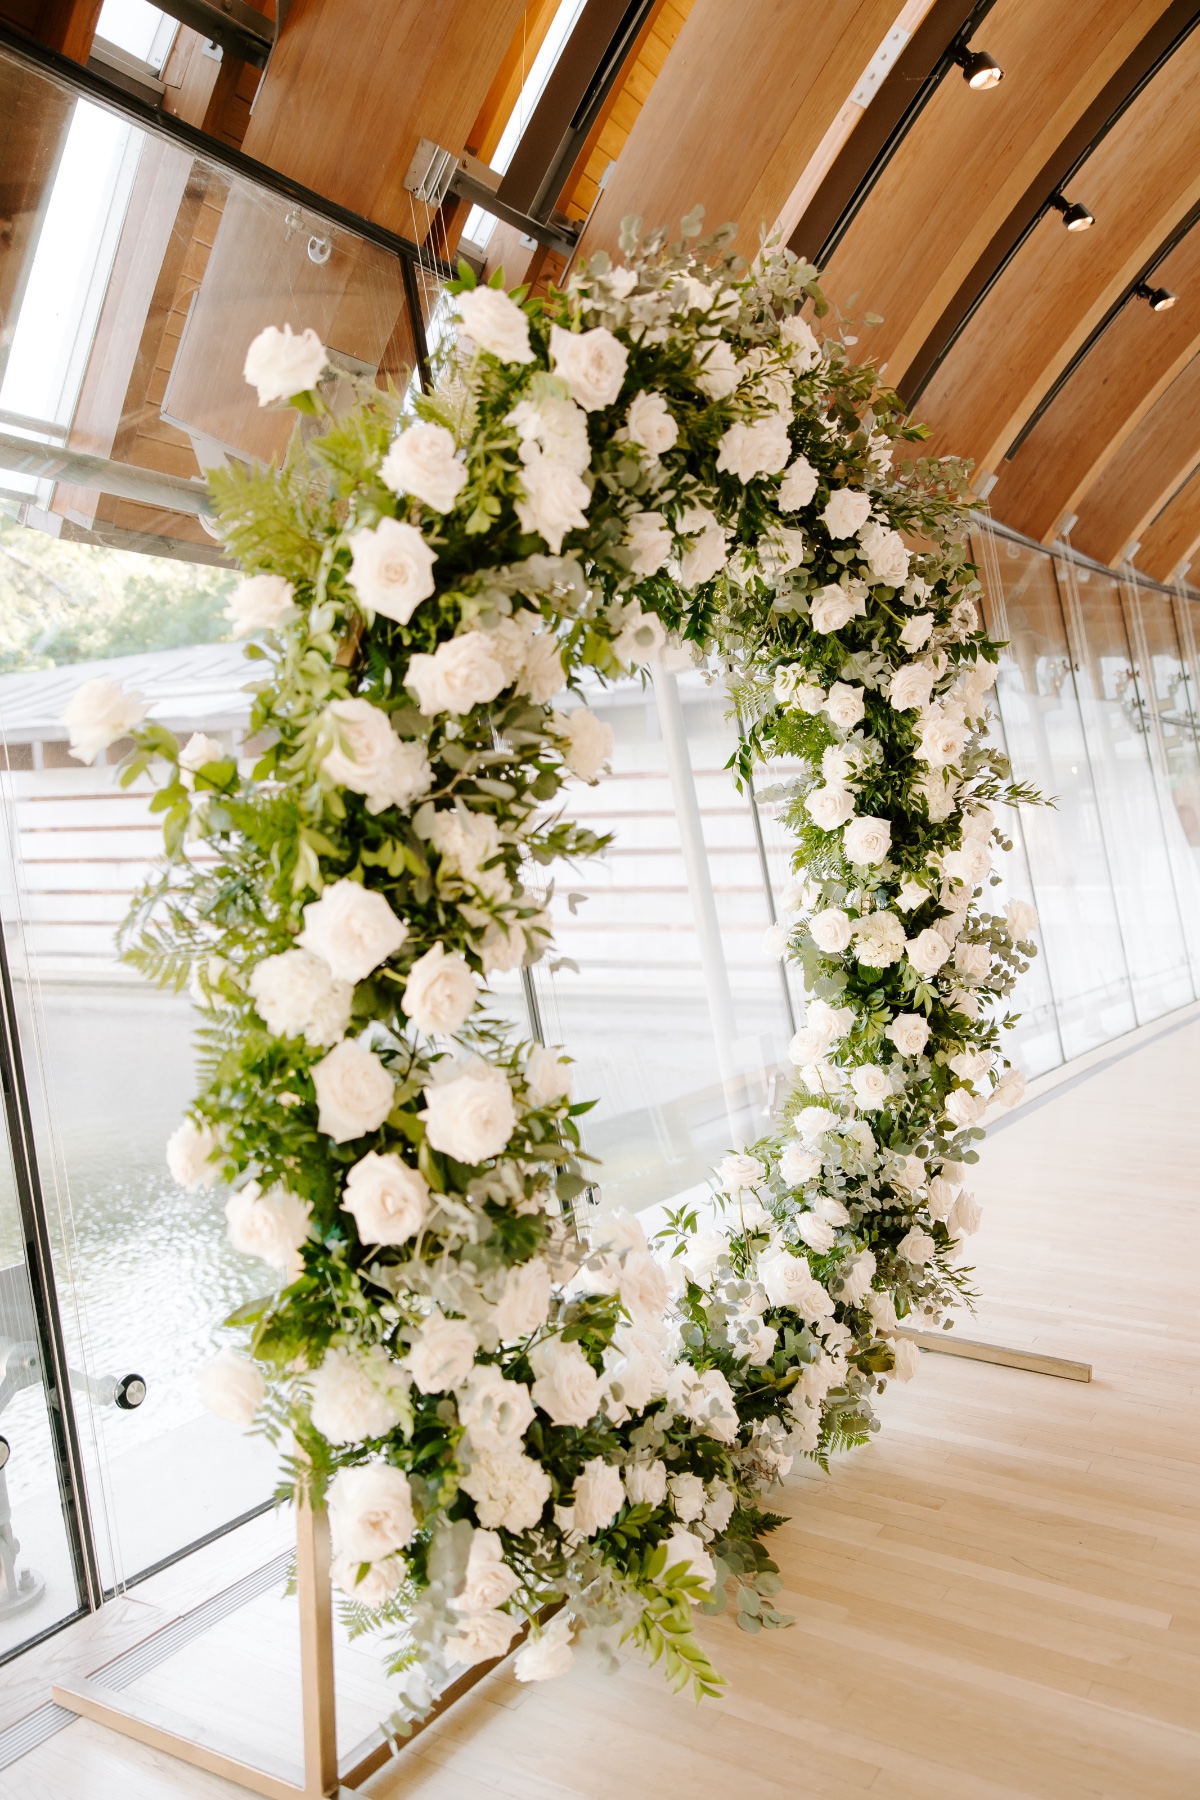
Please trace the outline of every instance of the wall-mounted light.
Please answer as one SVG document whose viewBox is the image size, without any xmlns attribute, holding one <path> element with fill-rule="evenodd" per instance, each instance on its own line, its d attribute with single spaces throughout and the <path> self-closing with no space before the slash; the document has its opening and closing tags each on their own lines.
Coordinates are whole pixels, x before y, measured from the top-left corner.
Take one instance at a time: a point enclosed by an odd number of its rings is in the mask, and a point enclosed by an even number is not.
<svg viewBox="0 0 1200 1800">
<path fill-rule="evenodd" d="M 1134 291 L 1135 296 L 1145 299 L 1154 312 L 1165 312 L 1175 305 L 1178 297 L 1174 292 L 1164 287 L 1152 287 L 1146 282 L 1140 282 Z"/>
<path fill-rule="evenodd" d="M 1004 71 L 994 58 L 982 51 L 972 51 L 963 46 L 958 46 L 952 53 L 952 60 L 960 66 L 965 80 L 972 89 L 982 91 L 994 88 L 1003 79 Z"/>
<path fill-rule="evenodd" d="M 1061 214 L 1065 226 L 1068 231 L 1077 232 L 1088 230 L 1095 222 L 1094 216 L 1086 206 L 1079 202 L 1069 203 L 1062 194 L 1056 193 L 1050 196 L 1049 205 Z"/>
</svg>

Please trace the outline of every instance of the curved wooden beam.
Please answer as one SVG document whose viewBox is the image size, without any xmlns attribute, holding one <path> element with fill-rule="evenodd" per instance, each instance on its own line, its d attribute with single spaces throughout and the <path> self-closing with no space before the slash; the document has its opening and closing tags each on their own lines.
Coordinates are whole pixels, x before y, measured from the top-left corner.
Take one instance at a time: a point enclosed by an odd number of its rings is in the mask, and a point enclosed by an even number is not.
<svg viewBox="0 0 1200 1800">
<path fill-rule="evenodd" d="M 1051 543 L 1065 514 L 1093 515 L 1092 494 L 1097 489 L 1103 496 L 1098 521 L 1107 542 L 1115 533 L 1117 552 L 1148 522 L 1141 500 L 1124 500 L 1122 485 L 1131 465 L 1120 453 L 1123 446 L 1200 350 L 1200 229 L 1196 229 L 1155 269 L 1154 282 L 1180 293 L 1180 302 L 1170 311 L 1156 315 L 1143 300 L 1131 298 L 1096 342 L 1010 460 L 1000 466 L 998 483 L 989 496 L 994 515 L 1029 536 Z"/>
<path fill-rule="evenodd" d="M 1200 552 L 1200 472 L 1191 477 L 1148 528 L 1136 559 L 1136 566 L 1152 578 L 1164 581 L 1172 579 L 1181 567 L 1186 567 Z"/>
<path fill-rule="evenodd" d="M 1200 34 L 1193 33 L 1132 104 L 1083 167 L 1073 186 L 1097 215 L 1091 231 L 1069 235 L 1056 213 L 1042 219 L 979 308 L 924 392 L 920 413 L 932 426 L 931 449 L 972 457 L 982 471 L 994 471 L 1041 399 L 1112 306 L 1200 199 L 1200 113 L 1193 101 L 1200 74 Z"/>
<path fill-rule="evenodd" d="M 1133 540 L 1149 541 L 1149 528 L 1200 462 L 1200 358 L 1197 354 L 1147 412 L 1082 500 L 1070 535 L 1076 547 L 1109 564 L 1117 564 Z"/>
<path fill-rule="evenodd" d="M 976 39 L 1005 68 L 1005 79 L 993 92 L 973 92 L 956 71 L 943 80 L 876 180 L 873 191 L 842 238 L 822 277 L 829 297 L 853 312 L 852 294 L 885 319 L 871 337 L 871 349 L 908 397 L 907 370 L 988 246 L 1005 227 L 1043 173 L 1161 16 L 1167 0 L 1078 0 L 1078 4 L 1048 8 L 1043 0 L 1012 0 L 990 12 Z M 1038 189 L 1035 211 L 1043 209 L 1054 182 Z"/>
<path fill-rule="evenodd" d="M 757 248 L 760 227 L 776 221 L 796 182 L 900 11 L 899 0 L 843 0 L 834 8 L 819 0 L 697 0 L 660 75 L 650 91 L 601 196 L 584 242 L 584 252 L 616 246 L 622 217 L 636 213 L 650 225 L 674 226 L 698 202 L 704 205 L 708 227 L 731 219 L 740 223 L 739 247 L 751 253 Z"/>
</svg>

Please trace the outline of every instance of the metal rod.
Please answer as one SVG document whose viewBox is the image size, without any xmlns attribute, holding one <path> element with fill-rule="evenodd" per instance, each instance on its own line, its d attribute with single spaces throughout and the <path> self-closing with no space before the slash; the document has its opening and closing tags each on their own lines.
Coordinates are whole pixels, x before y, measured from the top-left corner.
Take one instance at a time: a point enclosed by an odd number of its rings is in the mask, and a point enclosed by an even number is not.
<svg viewBox="0 0 1200 1800">
<path fill-rule="evenodd" d="M 205 482 L 153 471 L 79 451 L 59 448 L 0 432 L 0 468 L 32 478 L 60 481 L 152 506 L 199 516 L 213 516 L 213 504 Z"/>
<path fill-rule="evenodd" d="M 305 1792 L 315 1798 L 336 1795 L 338 1788 L 337 1733 L 330 1568 L 331 1552 L 328 1514 L 324 1508 L 313 1508 L 303 1493 L 297 1503 L 297 1586 L 299 1605 Z"/>
<path fill-rule="evenodd" d="M 900 1327 L 897 1335 L 917 1344 L 923 1350 L 971 1360 L 986 1362 L 1081 1382 L 1091 1382 L 1093 1366 L 1089 1363 L 962 1338 L 955 1335 L 927 1332 Z"/>
</svg>

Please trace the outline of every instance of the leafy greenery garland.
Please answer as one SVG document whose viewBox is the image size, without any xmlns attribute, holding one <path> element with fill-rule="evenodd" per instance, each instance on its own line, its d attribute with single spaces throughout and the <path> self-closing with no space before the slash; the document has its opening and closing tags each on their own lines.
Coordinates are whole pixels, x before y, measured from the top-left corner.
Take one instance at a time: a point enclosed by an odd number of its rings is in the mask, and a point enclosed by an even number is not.
<svg viewBox="0 0 1200 1800">
<path fill-rule="evenodd" d="M 251 729 L 264 748 L 249 776 L 214 745 L 141 723 L 124 782 L 159 764 L 167 859 L 127 922 L 127 959 L 203 1004 L 201 1091 L 170 1152 L 182 1180 L 229 1183 L 232 1236 L 276 1263 L 284 1285 L 229 1321 L 250 1330 L 250 1361 L 227 1350 L 207 1383 L 213 1405 L 297 1446 L 285 1479 L 329 1499 L 337 1572 L 359 1629 L 391 1628 L 404 1718 L 423 1715 L 452 1666 L 502 1652 L 523 1620 L 535 1621 L 517 1671 L 535 1680 L 567 1665 L 573 1629 L 611 1655 L 630 1640 L 701 1694 L 721 1686 L 691 1623 L 735 1591 L 744 1628 L 783 1623 L 763 1497 L 798 1452 L 821 1460 L 874 1430 L 873 1396 L 916 1361 L 896 1322 L 931 1320 L 970 1291 L 956 1258 L 978 1212 L 961 1187 L 988 1100 L 1016 1098 L 1020 1078 L 1000 1074 L 1004 999 L 1031 952 L 1032 909 L 982 910 L 998 803 L 1030 801 L 984 733 L 997 649 L 979 628 L 962 465 L 920 459 L 893 470 L 893 452 L 924 435 L 837 337 L 819 343 L 800 312 L 828 313 L 812 266 L 768 245 L 750 267 L 690 216 L 676 245 L 627 223 L 620 266 L 600 254 L 545 301 L 452 283 L 463 326 L 433 392 L 405 405 L 367 385 L 336 418 L 318 386 L 326 355 L 313 334 L 263 333 L 246 363 L 264 401 L 287 398 L 306 418 L 281 468 L 213 473 L 225 542 L 250 576 L 231 612 L 260 671 Z M 810 1003 L 783 1125 L 721 1165 L 715 1220 L 675 1214 L 655 1262 L 636 1221 L 619 1215 L 582 1241 L 571 1209 L 586 1177 L 565 1058 L 522 1039 L 487 995 L 488 974 L 538 960 L 551 938 L 534 871 L 605 847 L 560 810 L 572 773 L 594 780 L 612 742 L 587 708 L 555 709 L 587 669 L 611 679 L 657 655 L 668 633 L 721 664 L 744 725 L 739 776 L 783 758 L 803 771 L 770 789 L 798 841 L 777 951 L 800 964 Z M 139 711 L 92 694 L 117 735 Z"/>
</svg>

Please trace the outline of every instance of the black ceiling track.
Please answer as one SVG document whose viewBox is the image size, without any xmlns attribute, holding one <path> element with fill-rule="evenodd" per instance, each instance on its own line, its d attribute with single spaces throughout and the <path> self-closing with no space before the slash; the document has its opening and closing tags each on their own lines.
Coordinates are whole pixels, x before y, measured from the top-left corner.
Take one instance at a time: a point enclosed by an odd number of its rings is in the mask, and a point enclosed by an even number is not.
<svg viewBox="0 0 1200 1800">
<path fill-rule="evenodd" d="M 1115 125 L 1200 23 L 1200 4 L 1195 0 L 1177 0 L 1161 16 L 1097 96 L 1039 172 L 978 259 L 899 381 L 901 391 L 909 406 L 913 406 L 974 315 L 1052 203 L 1052 196 L 1075 177 Z M 1155 262 L 1167 251 L 1156 252 Z"/>
</svg>

